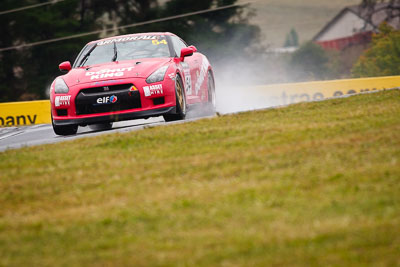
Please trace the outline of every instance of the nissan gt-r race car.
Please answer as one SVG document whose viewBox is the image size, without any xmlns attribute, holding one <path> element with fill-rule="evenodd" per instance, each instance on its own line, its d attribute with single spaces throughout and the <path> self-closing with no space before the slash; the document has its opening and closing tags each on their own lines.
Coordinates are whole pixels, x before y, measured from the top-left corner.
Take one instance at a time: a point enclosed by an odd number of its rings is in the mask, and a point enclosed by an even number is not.
<svg viewBox="0 0 400 267">
<path fill-rule="evenodd" d="M 169 33 L 145 33 L 112 37 L 88 43 L 82 50 L 72 66 L 69 62 L 64 62 L 59 65 L 59 69 L 67 74 L 57 77 L 50 87 L 51 114 L 54 132 L 58 135 L 69 135 L 76 134 L 78 126 L 97 125 L 110 128 L 113 122 L 125 120 L 163 116 L 166 121 L 181 120 L 185 118 L 188 109 L 196 105 L 209 110 L 215 110 L 215 90 L 213 72 L 208 59 L 193 46 L 189 46 L 176 35 Z"/>
</svg>

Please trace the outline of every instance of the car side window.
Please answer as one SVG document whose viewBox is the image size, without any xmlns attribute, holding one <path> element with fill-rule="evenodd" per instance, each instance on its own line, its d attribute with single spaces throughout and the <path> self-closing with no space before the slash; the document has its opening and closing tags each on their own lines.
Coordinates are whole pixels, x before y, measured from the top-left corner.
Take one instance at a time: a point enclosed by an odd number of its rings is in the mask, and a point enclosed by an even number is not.
<svg viewBox="0 0 400 267">
<path fill-rule="evenodd" d="M 180 55 L 182 48 L 183 48 L 187 47 L 186 43 L 182 41 L 179 37 L 175 36 L 171 36 L 171 38 L 173 45 L 175 53 L 177 57 L 180 57 Z"/>
</svg>

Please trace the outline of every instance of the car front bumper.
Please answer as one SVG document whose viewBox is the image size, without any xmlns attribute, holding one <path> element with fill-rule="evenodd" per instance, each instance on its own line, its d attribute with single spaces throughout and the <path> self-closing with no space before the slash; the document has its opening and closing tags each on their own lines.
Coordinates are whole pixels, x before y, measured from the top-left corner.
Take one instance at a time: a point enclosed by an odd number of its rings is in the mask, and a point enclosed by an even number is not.
<svg viewBox="0 0 400 267">
<path fill-rule="evenodd" d="M 176 113 L 176 107 L 167 107 L 165 108 L 161 108 L 149 110 L 132 112 L 126 113 L 116 113 L 104 116 L 100 116 L 84 118 L 73 119 L 55 120 L 53 118 L 53 124 L 57 126 L 75 125 L 79 125 L 81 126 L 93 124 L 113 122 L 136 119 L 140 119 L 159 116 L 167 114 L 172 114 Z"/>
</svg>

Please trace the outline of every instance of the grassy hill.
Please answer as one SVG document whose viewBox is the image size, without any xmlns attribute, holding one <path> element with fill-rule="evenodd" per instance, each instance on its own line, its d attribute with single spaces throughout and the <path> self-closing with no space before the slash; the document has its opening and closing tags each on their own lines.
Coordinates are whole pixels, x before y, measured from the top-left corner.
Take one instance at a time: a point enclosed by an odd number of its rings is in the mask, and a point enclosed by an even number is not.
<svg viewBox="0 0 400 267">
<path fill-rule="evenodd" d="M 400 264 L 400 116 L 400 90 L 395 90 L 315 103 L 298 104 L 284 108 L 231 115 L 183 124 L 152 128 L 125 134 L 115 134 L 4 152 L 0 153 L 0 266 L 174 266 L 179 265 L 212 266 L 217 265 L 250 266 L 282 265 L 287 266 L 393 266 Z"/>
<path fill-rule="evenodd" d="M 251 7 L 255 9 L 256 15 L 250 21 L 254 24 L 259 25 L 262 31 L 264 42 L 275 47 L 281 47 L 284 43 L 286 35 L 292 28 L 296 29 L 302 42 L 312 39 L 322 28 L 327 23 L 333 18 L 346 6 L 359 4 L 362 0 L 336 0 L 334 1 L 324 0 L 240 0 L 239 3 L 245 3 L 252 2 Z"/>
</svg>

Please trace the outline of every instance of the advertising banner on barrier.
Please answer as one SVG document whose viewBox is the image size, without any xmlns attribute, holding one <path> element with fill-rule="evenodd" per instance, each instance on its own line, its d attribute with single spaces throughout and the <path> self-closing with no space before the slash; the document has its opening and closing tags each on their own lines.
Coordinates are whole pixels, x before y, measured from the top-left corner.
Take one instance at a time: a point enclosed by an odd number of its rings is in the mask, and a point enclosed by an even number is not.
<svg viewBox="0 0 400 267">
<path fill-rule="evenodd" d="M 51 123 L 50 108 L 50 100 L 44 100 L 42 101 L 32 101 L 20 102 L 4 103 L 0 103 L 0 127 L 3 126 L 32 125 L 35 124 L 46 124 Z"/>
<path fill-rule="evenodd" d="M 269 103 L 276 105 L 285 105 L 302 102 L 321 100 L 332 97 L 358 93 L 363 92 L 391 89 L 400 87 L 400 76 L 389 76 L 391 77 L 368 78 L 312 82 L 258 86 L 246 90 L 246 95 L 254 95 L 257 97 L 261 107 L 265 107 Z M 41 101 L 19 102 L 9 103 L 0 103 L 0 126 L 15 126 L 20 125 L 43 124 L 51 123 L 50 104 L 49 100 Z M 242 101 L 247 101 L 244 97 Z"/>
<path fill-rule="evenodd" d="M 380 90 L 391 89 L 400 87 L 400 76 L 389 76 L 391 77 L 368 78 L 325 81 L 285 84 L 279 84 L 262 86 L 258 86 L 254 88 L 258 95 L 265 95 L 265 101 L 275 103 L 279 103 L 279 105 L 284 105 L 302 102 L 322 100 L 328 98 L 357 93 Z"/>
</svg>

